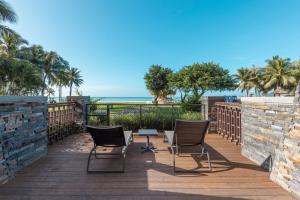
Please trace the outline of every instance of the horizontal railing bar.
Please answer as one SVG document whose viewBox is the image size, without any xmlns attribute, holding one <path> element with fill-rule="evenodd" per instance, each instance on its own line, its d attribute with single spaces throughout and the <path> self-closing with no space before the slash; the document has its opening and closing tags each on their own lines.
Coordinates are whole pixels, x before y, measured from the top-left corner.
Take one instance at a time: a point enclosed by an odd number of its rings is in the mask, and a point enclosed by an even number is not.
<svg viewBox="0 0 300 200">
<path fill-rule="evenodd" d="M 75 103 L 55 103 L 53 104 L 48 104 L 48 107 L 53 107 L 66 106 L 75 105 Z"/>
<path fill-rule="evenodd" d="M 124 103 L 125 104 L 121 103 L 89 103 L 85 105 L 88 105 L 86 106 L 91 105 L 123 105 L 138 106 L 183 106 L 183 105 L 183 104 L 136 104 Z M 185 105 L 190 106 L 199 106 L 204 104 L 184 104 L 184 105 Z"/>
<path fill-rule="evenodd" d="M 91 114 L 87 114 L 87 116 L 106 116 L 106 113 L 102 114 L 97 114 L 99 115 Z"/>
</svg>

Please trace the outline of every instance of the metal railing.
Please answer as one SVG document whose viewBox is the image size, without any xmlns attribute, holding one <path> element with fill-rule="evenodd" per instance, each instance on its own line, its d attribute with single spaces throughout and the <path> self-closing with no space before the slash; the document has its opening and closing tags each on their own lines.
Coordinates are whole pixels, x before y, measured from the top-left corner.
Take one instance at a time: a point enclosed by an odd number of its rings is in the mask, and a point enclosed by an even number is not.
<svg viewBox="0 0 300 200">
<path fill-rule="evenodd" d="M 215 103 L 215 104 L 217 108 L 217 133 L 227 139 L 229 139 L 237 144 L 240 144 L 241 140 L 241 104 L 239 103 L 233 103 L 217 102 L 219 103 Z"/>
<path fill-rule="evenodd" d="M 80 127 L 79 126 L 76 122 L 75 113 L 75 104 L 73 103 L 59 103 L 55 104 L 48 104 L 48 143 L 51 144 L 57 141 L 62 139 L 67 136 L 78 132 Z"/>
<path fill-rule="evenodd" d="M 87 104 L 87 111 L 88 111 L 86 116 L 87 124 L 100 126 L 121 125 L 123 126 L 125 130 L 136 130 L 142 128 L 151 128 L 161 130 L 173 130 L 175 125 L 175 119 L 197 120 L 204 119 L 203 106 L 205 105 L 199 104 L 190 104 L 186 105 L 180 104 L 134 104 L 123 103 L 115 104 L 97 103 L 95 104 Z"/>
</svg>

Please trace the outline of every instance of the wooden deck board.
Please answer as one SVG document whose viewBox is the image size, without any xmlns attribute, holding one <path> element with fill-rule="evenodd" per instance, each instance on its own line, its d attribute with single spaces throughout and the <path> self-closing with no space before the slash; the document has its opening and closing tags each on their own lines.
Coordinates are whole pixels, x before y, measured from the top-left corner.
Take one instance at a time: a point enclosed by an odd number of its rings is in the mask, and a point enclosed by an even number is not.
<svg viewBox="0 0 300 200">
<path fill-rule="evenodd" d="M 230 143 L 217 135 L 211 134 L 207 136 L 207 142 L 211 155 L 213 171 L 209 172 L 207 168 L 207 163 L 205 157 L 199 162 L 197 159 L 190 157 L 181 157 L 177 159 L 178 169 L 191 169 L 197 167 L 201 162 L 201 170 L 197 173 L 179 173 L 173 174 L 171 162 L 172 158 L 167 144 L 163 142 L 162 137 L 153 137 L 149 140 L 158 148 L 158 152 L 154 154 L 150 153 L 140 154 L 140 147 L 145 145 L 145 138 L 136 136 L 133 144 L 128 149 L 125 173 L 111 174 L 87 174 L 85 170 L 89 150 L 92 146 L 91 139 L 85 134 L 81 134 L 71 136 L 60 142 L 49 147 L 49 155 L 18 173 L 15 179 L 4 185 L 0 186 L 0 200 L 39 199 L 51 200 L 62 199 L 81 199 L 146 199 L 214 199 L 218 200 L 257 199 L 294 199 L 291 195 L 276 184 L 269 180 L 269 173 L 263 170 L 247 159 L 241 156 L 240 151 L 240 147 Z M 93 161 L 92 166 L 96 169 L 118 169 L 120 164 L 118 160 L 107 160 Z M 111 149 L 106 149 L 107 153 Z"/>
</svg>

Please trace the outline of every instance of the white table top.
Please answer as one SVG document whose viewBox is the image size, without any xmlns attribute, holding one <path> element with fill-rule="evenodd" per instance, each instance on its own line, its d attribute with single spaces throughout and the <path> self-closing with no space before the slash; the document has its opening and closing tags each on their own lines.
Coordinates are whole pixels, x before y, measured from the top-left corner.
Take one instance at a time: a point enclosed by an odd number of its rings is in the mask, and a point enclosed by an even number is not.
<svg viewBox="0 0 300 200">
<path fill-rule="evenodd" d="M 141 136 L 157 136 L 158 134 L 158 133 L 156 129 L 139 129 L 138 131 L 138 135 Z"/>
</svg>

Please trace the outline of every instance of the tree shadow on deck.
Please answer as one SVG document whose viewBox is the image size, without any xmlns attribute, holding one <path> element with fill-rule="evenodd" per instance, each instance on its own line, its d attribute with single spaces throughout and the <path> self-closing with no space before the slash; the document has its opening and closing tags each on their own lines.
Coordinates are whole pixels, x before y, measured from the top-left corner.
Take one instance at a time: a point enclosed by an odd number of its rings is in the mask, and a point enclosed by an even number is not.
<svg viewBox="0 0 300 200">
<path fill-rule="evenodd" d="M 129 146 L 127 157 L 125 173 L 86 174 L 86 167 L 88 155 L 91 145 L 91 140 L 86 139 L 86 135 L 79 137 L 73 136 L 50 147 L 49 151 L 49 155 L 18 173 L 16 179 L 0 187 L 0 200 L 13 199 L 62 199 L 66 200 L 73 199 L 168 199 L 177 200 L 175 199 L 227 200 L 239 200 L 245 198 L 234 197 L 234 188 L 232 193 L 228 193 L 227 189 L 232 189 L 228 185 L 223 188 L 213 187 L 207 185 L 208 183 L 202 181 L 200 176 L 208 176 L 213 173 L 232 170 L 237 167 L 257 170 L 253 166 L 246 164 L 231 162 L 210 146 L 208 147 L 211 153 L 213 165 L 224 165 L 226 169 L 216 169 L 212 172 L 206 171 L 195 173 L 178 173 L 174 174 L 171 163 L 172 157 L 168 150 L 164 145 L 160 146 L 157 153 L 140 153 L 140 147 L 146 144 L 143 142 L 137 142 Z M 98 162 L 92 162 L 92 167 L 100 167 L 101 169 L 118 170 L 121 166 L 118 160 L 113 160 L 105 159 Z M 194 157 L 194 161 L 199 161 Z M 179 167 L 180 171 L 184 169 Z"/>
</svg>

